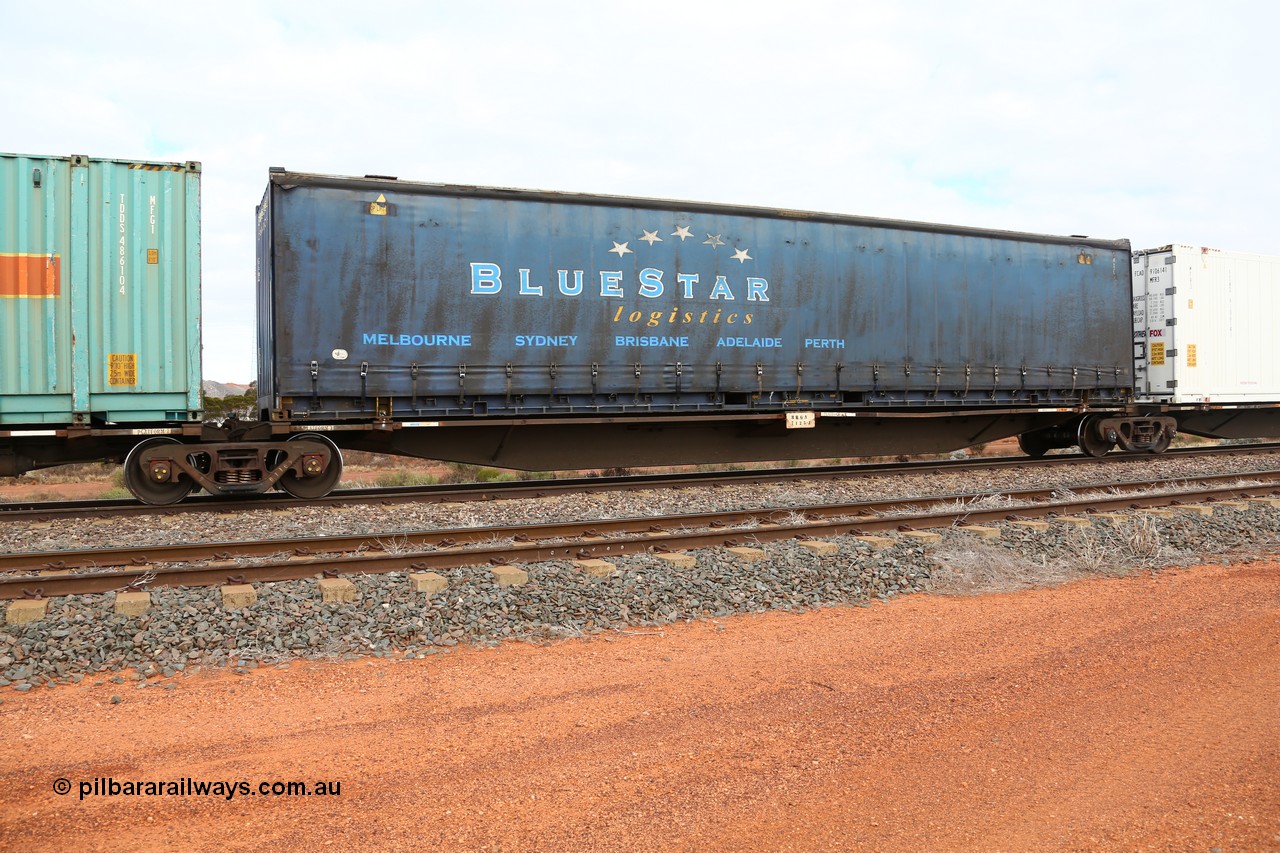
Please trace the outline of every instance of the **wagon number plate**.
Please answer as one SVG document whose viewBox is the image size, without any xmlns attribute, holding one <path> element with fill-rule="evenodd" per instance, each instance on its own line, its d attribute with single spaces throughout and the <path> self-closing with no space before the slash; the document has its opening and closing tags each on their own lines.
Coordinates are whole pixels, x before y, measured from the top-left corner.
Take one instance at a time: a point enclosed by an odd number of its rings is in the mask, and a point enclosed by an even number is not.
<svg viewBox="0 0 1280 853">
<path fill-rule="evenodd" d="M 814 428 L 816 422 L 815 413 L 811 412 L 788 412 L 786 415 L 786 429 L 799 429 Z"/>
</svg>

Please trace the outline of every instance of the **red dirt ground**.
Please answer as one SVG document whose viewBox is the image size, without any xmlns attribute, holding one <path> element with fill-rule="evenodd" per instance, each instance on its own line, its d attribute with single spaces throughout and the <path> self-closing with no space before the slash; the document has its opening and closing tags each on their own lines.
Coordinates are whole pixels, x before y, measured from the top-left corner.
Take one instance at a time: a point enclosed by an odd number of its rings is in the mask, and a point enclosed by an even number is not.
<svg viewBox="0 0 1280 853">
<path fill-rule="evenodd" d="M 175 691 L 93 682 L 21 694 L 0 690 L 0 847 L 14 850 L 221 848 L 495 850 L 1280 850 L 1280 564 L 1270 562 L 1077 582 L 1057 588 L 966 598 L 915 595 L 884 605 L 741 617 L 538 646 L 514 643 L 494 649 L 464 649 L 415 661 L 365 660 L 180 677 Z M 98 777 L 131 780 L 340 781 L 338 797 L 203 796 L 78 797 L 79 784 Z M 51 790 L 59 776 L 73 783 L 65 797 Z"/>
</svg>

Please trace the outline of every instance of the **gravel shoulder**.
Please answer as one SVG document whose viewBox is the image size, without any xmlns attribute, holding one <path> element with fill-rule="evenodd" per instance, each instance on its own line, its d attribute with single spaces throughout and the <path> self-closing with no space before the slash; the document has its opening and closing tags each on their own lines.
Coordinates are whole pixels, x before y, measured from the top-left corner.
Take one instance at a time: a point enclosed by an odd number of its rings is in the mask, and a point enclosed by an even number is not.
<svg viewBox="0 0 1280 853">
<path fill-rule="evenodd" d="M 983 596 L 910 595 L 880 603 L 632 627 L 549 644 L 514 642 L 411 659 L 368 659 L 178 674 L 172 690 L 130 689 L 105 677 L 25 693 L 5 692 L 0 714 L 0 845 L 10 849 L 255 848 L 595 850 L 1078 849 L 1278 850 L 1280 842 L 1280 563 L 1257 562 L 1082 580 L 1054 587 Z M 81 781 L 114 780 L 340 780 L 338 797 L 196 796 L 77 797 Z M 58 776 L 73 781 L 72 793 L 58 797 L 50 787 Z"/>
</svg>

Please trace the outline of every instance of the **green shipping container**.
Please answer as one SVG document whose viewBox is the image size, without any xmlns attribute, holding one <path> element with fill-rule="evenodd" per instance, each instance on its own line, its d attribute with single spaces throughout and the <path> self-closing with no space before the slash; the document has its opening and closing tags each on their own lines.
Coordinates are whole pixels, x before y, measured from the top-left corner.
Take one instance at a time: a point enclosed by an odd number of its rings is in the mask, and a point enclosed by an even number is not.
<svg viewBox="0 0 1280 853">
<path fill-rule="evenodd" d="M 200 165 L 196 163 L 154 163 L 82 157 L 38 157 L 0 153 L 0 424 L 84 425 L 199 420 L 200 399 Z"/>
</svg>

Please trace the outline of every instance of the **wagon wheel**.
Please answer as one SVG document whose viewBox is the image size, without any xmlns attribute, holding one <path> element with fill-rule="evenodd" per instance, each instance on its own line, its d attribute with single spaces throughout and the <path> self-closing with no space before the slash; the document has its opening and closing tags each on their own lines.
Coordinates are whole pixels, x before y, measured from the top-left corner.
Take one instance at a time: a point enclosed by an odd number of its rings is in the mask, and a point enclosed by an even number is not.
<svg viewBox="0 0 1280 853">
<path fill-rule="evenodd" d="M 185 474 L 179 474 L 177 480 L 170 480 L 168 472 L 157 469 L 154 476 L 149 476 L 149 472 L 144 470 L 140 461 L 143 452 L 152 448 L 176 445 L 175 455 L 183 454 L 182 443 L 171 437 L 156 437 L 145 440 L 134 446 L 125 459 L 123 470 L 124 484 L 137 499 L 149 505 L 167 505 L 179 502 L 194 490 L 196 483 Z"/>
<path fill-rule="evenodd" d="M 1022 433 L 1018 437 L 1018 443 L 1020 448 L 1026 455 L 1032 458 L 1039 458 L 1045 455 L 1049 447 L 1048 443 L 1043 436 L 1035 432 Z"/>
<path fill-rule="evenodd" d="M 303 433 L 288 438 L 289 441 L 309 440 L 319 442 L 327 446 L 330 457 L 327 468 L 321 473 L 313 476 L 299 476 L 292 470 L 286 471 L 278 482 L 278 487 L 297 498 L 314 499 L 327 495 L 339 482 L 342 474 L 342 458 L 339 449 L 327 437 L 312 433 Z"/>
<path fill-rule="evenodd" d="M 1078 446 L 1083 453 L 1092 457 L 1099 458 L 1107 454 L 1115 445 L 1115 440 L 1106 438 L 1098 437 L 1094 428 L 1095 420 L 1087 418 L 1081 421 L 1078 430 Z"/>
</svg>

